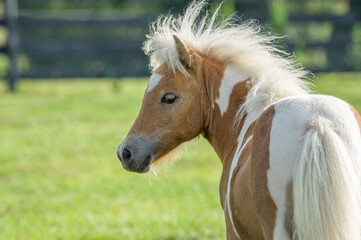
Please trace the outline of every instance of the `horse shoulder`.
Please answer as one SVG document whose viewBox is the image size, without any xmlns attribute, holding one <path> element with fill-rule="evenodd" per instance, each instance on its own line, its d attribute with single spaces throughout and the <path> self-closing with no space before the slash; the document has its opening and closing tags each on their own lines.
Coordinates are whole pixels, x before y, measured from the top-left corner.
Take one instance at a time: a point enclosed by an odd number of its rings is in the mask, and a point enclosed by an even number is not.
<svg viewBox="0 0 361 240">
<path fill-rule="evenodd" d="M 231 183 L 230 204 L 231 211 L 233 216 L 233 221 L 234 227 L 239 235 L 240 239 L 254 240 L 262 239 L 263 236 L 261 227 L 259 223 L 258 214 L 257 215 L 255 204 L 253 200 L 252 185 L 251 160 L 251 155 L 253 147 L 253 142 L 252 138 L 254 126 L 253 123 L 249 128 L 245 136 L 249 141 L 245 141 L 242 145 L 243 145 L 243 150 L 239 157 L 238 163 L 234 170 L 234 172 Z"/>
</svg>

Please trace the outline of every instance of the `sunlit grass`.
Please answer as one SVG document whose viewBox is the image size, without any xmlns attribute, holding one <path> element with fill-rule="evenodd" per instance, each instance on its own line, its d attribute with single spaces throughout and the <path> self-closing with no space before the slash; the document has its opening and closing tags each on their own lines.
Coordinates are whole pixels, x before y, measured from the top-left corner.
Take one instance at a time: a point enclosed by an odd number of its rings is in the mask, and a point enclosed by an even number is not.
<svg viewBox="0 0 361 240">
<path fill-rule="evenodd" d="M 360 114 L 361 112 L 361 73 L 346 73 L 342 74 L 325 74 L 319 75 L 318 81 L 316 81 L 316 86 L 317 86 L 316 90 L 324 94 L 333 95 L 342 99 L 350 103 L 357 109 Z"/>
<path fill-rule="evenodd" d="M 159 173 L 157 177 L 148 177 L 124 171 L 116 156 L 116 148 L 129 129 L 139 110 L 146 85 L 145 79 L 135 80 L 125 79 L 118 81 L 114 80 L 36 81 L 24 81 L 19 84 L 18 92 L 14 95 L 7 93 L 5 84 L 0 85 L 0 239 L 165 239 L 169 240 L 184 239 L 225 239 L 225 228 L 223 212 L 219 203 L 218 187 L 222 165 L 211 148 L 202 138 L 188 145 L 188 151 L 176 162 Z M 340 75 L 331 74 L 320 76 L 317 84 L 321 92 L 335 95 L 349 101 L 361 112 L 361 75 Z"/>
<path fill-rule="evenodd" d="M 147 177 L 124 171 L 116 155 L 117 146 L 128 131 L 139 110 L 146 84 L 144 80 L 123 80 L 117 82 L 109 80 L 99 81 L 34 81 L 24 81 L 19 84 L 18 94 L 13 95 L 6 93 L 5 86 L 1 86 L 0 109 L 0 239 L 224 239 L 225 234 L 223 213 L 219 203 L 218 186 L 221 170 L 221 164 L 207 144 L 202 140 L 190 146 L 189 154 L 185 154 L 181 160 L 159 173 L 157 177 Z"/>
</svg>

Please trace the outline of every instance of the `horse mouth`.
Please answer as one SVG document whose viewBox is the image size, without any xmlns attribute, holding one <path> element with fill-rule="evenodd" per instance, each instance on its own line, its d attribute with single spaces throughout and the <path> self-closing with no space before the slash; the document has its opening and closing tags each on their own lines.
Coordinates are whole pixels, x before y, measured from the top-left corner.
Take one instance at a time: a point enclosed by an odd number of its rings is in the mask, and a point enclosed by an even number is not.
<svg viewBox="0 0 361 240">
<path fill-rule="evenodd" d="M 145 173 L 149 171 L 150 170 L 150 166 L 152 161 L 152 156 L 150 155 L 148 155 L 141 165 L 139 167 L 135 172 L 140 173 Z"/>
</svg>

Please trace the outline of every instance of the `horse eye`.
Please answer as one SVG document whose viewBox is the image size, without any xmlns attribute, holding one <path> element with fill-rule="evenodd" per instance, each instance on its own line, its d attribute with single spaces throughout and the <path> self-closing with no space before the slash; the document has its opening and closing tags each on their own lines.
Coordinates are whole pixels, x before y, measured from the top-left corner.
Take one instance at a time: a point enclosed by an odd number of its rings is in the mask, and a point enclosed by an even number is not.
<svg viewBox="0 0 361 240">
<path fill-rule="evenodd" d="M 161 100 L 162 103 L 169 104 L 173 104 L 176 100 L 179 97 L 175 94 L 170 92 L 165 94 L 164 95 Z"/>
</svg>

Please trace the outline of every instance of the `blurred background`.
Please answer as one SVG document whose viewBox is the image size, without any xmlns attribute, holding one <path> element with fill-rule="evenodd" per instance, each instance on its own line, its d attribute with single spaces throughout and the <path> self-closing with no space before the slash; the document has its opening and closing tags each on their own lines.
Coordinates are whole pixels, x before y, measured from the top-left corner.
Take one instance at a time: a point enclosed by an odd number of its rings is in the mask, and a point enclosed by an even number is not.
<svg viewBox="0 0 361 240">
<path fill-rule="evenodd" d="M 225 239 L 225 228 L 223 211 L 220 205 L 218 188 L 222 167 L 221 162 L 207 142 L 201 138 L 183 146 L 181 158 L 155 175 L 140 175 L 124 171 L 116 155 L 117 147 L 129 130 L 139 111 L 149 75 L 148 60 L 141 50 L 150 22 L 165 12 L 180 13 L 190 1 L 176 0 L 0 0 L 0 239 L 117 239 L 132 240 Z M 269 30 L 287 37 L 277 43 L 282 49 L 295 54 L 297 60 L 315 73 L 315 92 L 334 95 L 348 101 L 361 113 L 361 0 L 227 0 L 220 11 L 226 16 L 234 12 L 243 20 L 254 18 Z M 212 0 L 210 8 L 215 8 L 220 1 Z"/>
<path fill-rule="evenodd" d="M 171 9 L 172 13 L 180 13 L 190 1 L 182 0 L 156 0 L 152 1 L 140 0 L 22 0 L 17 3 L 16 0 L 0 0 L 0 7 L 1 23 L 0 34 L 1 53 L 0 60 L 0 77 L 6 78 L 10 68 L 9 55 L 17 58 L 14 62 L 17 71 L 14 78 L 69 78 L 80 77 L 113 78 L 148 75 L 147 60 L 141 50 L 150 22 L 156 19 L 159 14 L 167 12 Z M 253 18 L 272 29 L 276 33 L 287 36 L 284 41 L 280 42 L 280 46 L 289 52 L 294 52 L 298 60 L 307 67 L 316 72 L 361 71 L 361 1 L 357 0 L 234 0 L 228 0 L 223 5 L 222 14 L 228 15 L 234 12 L 244 20 Z M 212 0 L 213 7 L 221 1 Z"/>
</svg>

